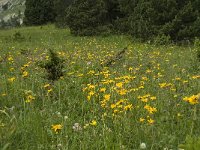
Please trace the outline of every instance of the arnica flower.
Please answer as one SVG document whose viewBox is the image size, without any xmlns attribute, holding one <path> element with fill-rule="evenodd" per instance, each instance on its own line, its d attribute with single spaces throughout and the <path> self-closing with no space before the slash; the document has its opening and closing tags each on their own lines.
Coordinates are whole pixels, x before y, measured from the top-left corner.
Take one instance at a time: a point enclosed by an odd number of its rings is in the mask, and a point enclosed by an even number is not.
<svg viewBox="0 0 200 150">
<path fill-rule="evenodd" d="M 105 96 L 104 94 L 104 98 L 106 101 L 110 100 L 110 96 L 112 96 L 110 94 L 106 94 Z"/>
<path fill-rule="evenodd" d="M 116 108 L 116 104 L 112 104 L 110 105 L 111 109 L 112 109 Z"/>
<path fill-rule="evenodd" d="M 128 91 L 126 89 L 122 89 L 116 92 L 120 95 L 126 95 Z"/>
<path fill-rule="evenodd" d="M 155 107 L 148 106 L 150 105 L 145 105 L 144 108 L 151 114 L 152 114 L 158 111 L 157 110 Z"/>
<path fill-rule="evenodd" d="M 146 120 L 144 118 L 140 118 L 139 120 L 140 122 L 144 122 Z"/>
<path fill-rule="evenodd" d="M 9 77 L 8 81 L 11 82 L 15 81 L 16 78 L 14 77 L 10 78 Z"/>
<path fill-rule="evenodd" d="M 92 120 L 90 124 L 90 125 L 94 126 L 98 125 L 97 124 L 96 120 Z"/>
<path fill-rule="evenodd" d="M 154 120 L 150 118 L 150 119 L 147 120 L 149 124 L 153 124 L 155 121 Z"/>
<path fill-rule="evenodd" d="M 107 91 L 106 90 L 106 88 L 102 88 L 98 91 L 103 92 Z"/>
<path fill-rule="evenodd" d="M 28 72 L 27 71 L 23 71 L 22 76 L 23 78 L 28 77 Z"/>
<path fill-rule="evenodd" d="M 60 124 L 55 124 L 57 125 L 52 125 L 52 129 L 56 134 L 62 129 L 62 125 Z"/>
<path fill-rule="evenodd" d="M 182 99 L 187 102 L 188 102 L 192 105 L 198 104 L 200 100 L 200 93 L 196 95 L 192 95 L 191 97 L 186 97 Z"/>
<path fill-rule="evenodd" d="M 121 88 L 122 88 L 123 84 L 122 82 L 118 82 L 120 83 L 116 83 L 116 87 Z"/>
<path fill-rule="evenodd" d="M 13 71 L 14 71 L 14 68 L 13 67 L 8 70 Z"/>
<path fill-rule="evenodd" d="M 28 95 L 26 98 L 26 102 L 29 103 L 33 101 L 34 99 L 35 101 L 35 97 L 32 95 Z"/>
<path fill-rule="evenodd" d="M 132 104 L 128 104 L 130 105 L 126 105 L 124 108 L 124 110 L 127 110 L 125 111 L 130 110 L 133 108 Z"/>
<path fill-rule="evenodd" d="M 52 88 L 47 91 L 48 93 L 48 94 L 52 92 L 54 90 Z"/>
</svg>

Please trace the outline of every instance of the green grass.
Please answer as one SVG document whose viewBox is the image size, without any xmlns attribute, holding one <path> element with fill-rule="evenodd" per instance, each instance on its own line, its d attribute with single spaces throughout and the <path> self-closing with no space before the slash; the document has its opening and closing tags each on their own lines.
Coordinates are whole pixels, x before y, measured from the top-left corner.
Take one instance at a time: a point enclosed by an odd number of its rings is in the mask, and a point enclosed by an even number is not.
<svg viewBox="0 0 200 150">
<path fill-rule="evenodd" d="M 166 148 L 177 149 L 180 144 L 184 144 L 186 137 L 190 136 L 199 137 L 200 131 L 199 127 L 200 123 L 199 102 L 199 97 L 197 104 L 191 104 L 192 101 L 185 101 L 182 99 L 200 93 L 199 63 L 196 58 L 197 47 L 180 47 L 172 45 L 166 46 L 156 46 L 142 43 L 134 42 L 127 36 L 116 35 L 93 37 L 76 37 L 71 35 L 68 29 L 58 29 L 51 25 L 39 27 L 27 27 L 0 31 L 0 149 L 25 149 L 29 150 L 34 149 L 85 149 L 140 149 L 140 143 L 145 143 L 148 150 L 158 150 Z M 49 49 L 56 51 L 60 58 L 64 59 L 64 76 L 56 82 L 47 80 L 45 69 L 39 67 L 38 63 L 50 61 L 48 54 Z M 114 64 L 107 67 L 103 67 L 106 62 L 116 56 L 116 54 L 127 46 L 129 47 L 120 59 L 115 59 Z M 52 129 L 52 125 L 62 125 L 57 133 Z M 78 123 L 77 132 L 72 128 L 75 123 Z"/>
</svg>

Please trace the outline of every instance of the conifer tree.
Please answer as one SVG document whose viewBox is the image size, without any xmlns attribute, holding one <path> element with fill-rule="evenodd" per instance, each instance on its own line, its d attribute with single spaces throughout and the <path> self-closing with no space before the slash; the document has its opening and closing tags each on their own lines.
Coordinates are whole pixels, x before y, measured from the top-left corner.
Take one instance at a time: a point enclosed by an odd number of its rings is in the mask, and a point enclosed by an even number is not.
<svg viewBox="0 0 200 150">
<path fill-rule="evenodd" d="M 95 35 L 99 33 L 103 28 L 101 27 L 105 25 L 106 15 L 105 2 L 104 4 L 103 0 L 75 0 L 73 4 L 69 7 L 67 11 L 67 15 L 66 20 L 72 34 L 77 35 Z"/>
<path fill-rule="evenodd" d="M 53 22 L 55 18 L 55 14 L 54 9 L 53 0 L 26 0 L 25 7 L 26 5 L 26 8 L 24 14 L 25 15 L 24 19 L 24 23 L 27 25 L 40 25 L 45 24 L 49 22 Z"/>
<path fill-rule="evenodd" d="M 65 18 L 66 14 L 66 11 L 68 7 L 72 4 L 74 0 L 54 0 L 54 9 L 56 14 L 55 23 L 57 26 L 58 27 L 65 27 L 67 26 L 66 17 Z"/>
</svg>

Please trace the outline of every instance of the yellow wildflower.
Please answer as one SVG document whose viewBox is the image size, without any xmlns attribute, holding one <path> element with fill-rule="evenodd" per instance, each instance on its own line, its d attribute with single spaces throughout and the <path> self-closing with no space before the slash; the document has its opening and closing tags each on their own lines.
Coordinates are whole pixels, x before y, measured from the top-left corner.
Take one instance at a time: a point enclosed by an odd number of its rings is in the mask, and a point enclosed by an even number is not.
<svg viewBox="0 0 200 150">
<path fill-rule="evenodd" d="M 98 91 L 103 92 L 107 91 L 106 90 L 106 88 L 102 88 Z"/>
<path fill-rule="evenodd" d="M 35 97 L 32 95 L 27 95 L 26 100 L 25 102 L 29 103 L 33 101 L 34 99 L 35 101 Z"/>
<path fill-rule="evenodd" d="M 126 89 L 122 89 L 118 91 L 117 91 L 119 95 L 126 95 L 127 91 Z"/>
<path fill-rule="evenodd" d="M 133 108 L 132 104 L 128 104 L 130 105 L 126 105 L 124 108 L 124 110 L 127 110 L 125 111 L 130 110 Z"/>
<path fill-rule="evenodd" d="M 13 71 L 14 71 L 14 68 L 13 67 L 8 70 Z"/>
<path fill-rule="evenodd" d="M 149 124 L 153 124 L 155 121 L 154 120 L 150 118 L 150 119 L 147 120 Z"/>
<path fill-rule="evenodd" d="M 14 77 L 10 78 L 9 77 L 8 81 L 11 82 L 15 81 L 16 78 Z"/>
<path fill-rule="evenodd" d="M 104 94 L 104 98 L 106 101 L 110 100 L 111 95 L 110 94 L 106 94 L 105 96 Z"/>
<path fill-rule="evenodd" d="M 116 83 L 116 87 L 121 88 L 122 88 L 123 84 L 122 82 L 118 82 L 120 83 Z"/>
<path fill-rule="evenodd" d="M 192 95 L 191 97 L 186 97 L 182 99 L 187 102 L 188 102 L 192 105 L 198 104 L 200 100 L 200 93 L 196 95 Z"/>
<path fill-rule="evenodd" d="M 111 104 L 110 108 L 111 106 L 111 109 L 116 108 L 116 104 Z"/>
<path fill-rule="evenodd" d="M 153 96 L 149 98 L 152 100 L 156 100 L 156 98 L 157 97 Z"/>
<path fill-rule="evenodd" d="M 140 118 L 139 120 L 140 122 L 144 122 L 146 120 L 144 118 Z"/>
<path fill-rule="evenodd" d="M 96 120 L 92 120 L 90 124 L 90 125 L 94 126 L 98 125 L 97 124 Z"/>
<path fill-rule="evenodd" d="M 52 88 L 47 91 L 49 93 L 50 93 L 54 90 Z"/>
<path fill-rule="evenodd" d="M 46 88 L 50 87 L 50 84 L 46 84 L 42 87 Z"/>
<path fill-rule="evenodd" d="M 56 134 L 62 129 L 62 125 L 60 124 L 55 124 L 57 125 L 52 125 L 52 129 Z"/>
<path fill-rule="evenodd" d="M 28 72 L 27 71 L 23 71 L 22 76 L 23 78 L 28 77 Z"/>
</svg>

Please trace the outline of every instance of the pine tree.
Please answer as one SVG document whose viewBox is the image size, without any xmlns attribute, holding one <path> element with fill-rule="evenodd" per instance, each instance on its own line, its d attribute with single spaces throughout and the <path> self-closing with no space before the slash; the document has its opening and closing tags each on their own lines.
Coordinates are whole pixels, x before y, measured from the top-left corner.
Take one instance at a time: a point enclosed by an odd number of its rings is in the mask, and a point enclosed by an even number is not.
<svg viewBox="0 0 200 150">
<path fill-rule="evenodd" d="M 65 27 L 67 26 L 66 17 L 65 18 L 67 8 L 72 4 L 74 0 L 54 0 L 54 9 L 56 14 L 55 23 L 57 27 Z"/>
<path fill-rule="evenodd" d="M 53 0 L 26 0 L 25 7 L 26 5 L 26 8 L 24 14 L 25 15 L 24 22 L 27 25 L 40 25 L 45 24 L 49 22 L 53 22 L 55 18 L 55 14 L 54 9 Z"/>
<path fill-rule="evenodd" d="M 123 23 L 122 23 L 120 28 L 122 29 L 124 28 L 123 32 L 129 33 L 135 37 L 143 39 L 143 40 L 152 39 L 157 36 L 162 36 L 162 35 L 171 37 L 171 39 L 175 41 L 186 40 L 192 39 L 197 36 L 198 38 L 200 35 L 200 0 L 148 0 L 150 1 L 142 0 L 119 0 L 120 6 L 120 10 L 126 14 L 123 19 Z"/>
<path fill-rule="evenodd" d="M 105 3 L 101 0 L 75 0 L 73 4 L 69 7 L 67 11 L 67 15 L 66 20 L 72 34 L 77 35 L 95 35 L 99 33 L 103 30 L 103 26 L 105 25 L 106 14 Z"/>
</svg>

